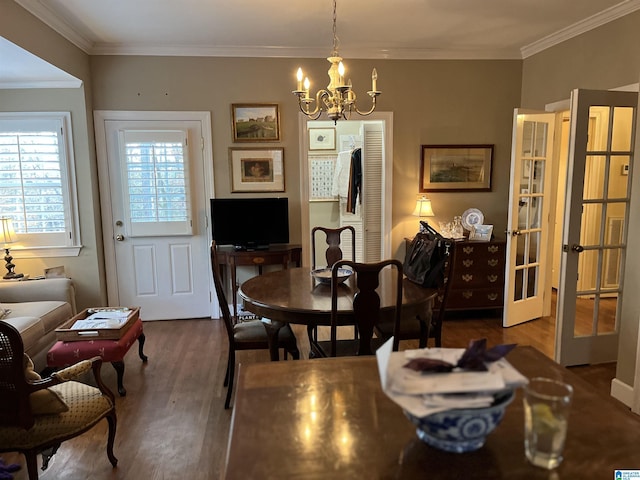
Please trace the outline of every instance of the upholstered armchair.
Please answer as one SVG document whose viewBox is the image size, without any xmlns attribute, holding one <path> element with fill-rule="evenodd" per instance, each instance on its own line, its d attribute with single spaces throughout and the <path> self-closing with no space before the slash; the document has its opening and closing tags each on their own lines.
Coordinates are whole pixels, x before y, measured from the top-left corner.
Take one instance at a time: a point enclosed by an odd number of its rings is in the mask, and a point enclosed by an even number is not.
<svg viewBox="0 0 640 480">
<path fill-rule="evenodd" d="M 103 383 L 100 376 L 102 360 L 98 357 L 83 361 L 54 373 L 48 378 L 42 378 L 33 369 L 33 362 L 25 355 L 21 336 L 13 326 L 0 320 L 0 452 L 16 451 L 25 455 L 30 480 L 38 479 L 37 454 L 43 453 L 43 471 L 47 468 L 49 459 L 56 451 L 62 442 L 79 435 L 90 429 L 105 417 L 109 426 L 107 445 L 107 455 L 113 467 L 117 466 L 117 460 L 113 453 L 113 447 L 116 430 L 116 416 L 114 395 Z M 91 370 L 98 388 L 72 380 Z"/>
</svg>

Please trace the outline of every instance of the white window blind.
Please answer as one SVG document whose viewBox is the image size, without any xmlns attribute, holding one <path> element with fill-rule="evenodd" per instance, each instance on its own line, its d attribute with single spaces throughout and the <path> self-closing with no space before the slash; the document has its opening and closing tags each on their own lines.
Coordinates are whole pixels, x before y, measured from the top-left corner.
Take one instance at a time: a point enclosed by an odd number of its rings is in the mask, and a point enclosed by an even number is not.
<svg viewBox="0 0 640 480">
<path fill-rule="evenodd" d="M 128 231 L 131 236 L 185 235 L 192 234 L 191 224 L 187 145 L 187 136 L 185 131 L 141 131 L 123 130 L 121 136 L 123 185 L 127 187 L 124 200 L 128 218 Z"/>
<path fill-rule="evenodd" d="M 66 113 L 45 112 L 24 114 L 0 113 L 0 215 L 12 217 L 21 247 L 65 247 L 79 244 L 75 197 L 75 189 L 72 160 L 68 147 L 70 143 L 70 115 Z"/>
</svg>

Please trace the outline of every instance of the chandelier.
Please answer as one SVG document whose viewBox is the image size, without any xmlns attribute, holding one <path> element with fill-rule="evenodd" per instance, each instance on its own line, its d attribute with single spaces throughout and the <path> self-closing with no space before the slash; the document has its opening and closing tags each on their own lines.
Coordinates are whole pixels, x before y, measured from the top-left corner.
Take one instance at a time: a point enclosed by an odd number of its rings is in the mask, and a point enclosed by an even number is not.
<svg viewBox="0 0 640 480">
<path fill-rule="evenodd" d="M 372 98 L 372 105 L 369 111 L 360 111 L 356 105 L 356 95 L 352 88 L 352 84 L 350 79 L 345 84 L 345 69 L 338 51 L 338 38 L 336 32 L 336 0 L 333 0 L 333 49 L 331 56 L 326 59 L 332 64 L 328 72 L 330 82 L 326 89 L 322 89 L 317 92 L 314 99 L 309 95 L 310 83 L 308 77 L 303 79 L 303 72 L 300 67 L 297 72 L 297 89 L 291 92 L 297 96 L 300 109 L 303 113 L 313 120 L 318 119 L 324 110 L 328 117 L 336 123 L 340 119 L 349 119 L 353 111 L 363 116 L 370 115 L 376 108 L 376 97 L 383 92 L 377 90 L 377 72 L 375 67 L 372 71 L 372 89 L 366 93 Z"/>
</svg>

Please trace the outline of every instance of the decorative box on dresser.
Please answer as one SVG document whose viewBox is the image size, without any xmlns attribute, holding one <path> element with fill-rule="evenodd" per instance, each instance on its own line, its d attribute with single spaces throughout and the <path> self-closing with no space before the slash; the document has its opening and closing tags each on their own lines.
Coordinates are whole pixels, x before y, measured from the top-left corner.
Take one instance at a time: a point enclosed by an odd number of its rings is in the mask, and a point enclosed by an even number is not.
<svg viewBox="0 0 640 480">
<path fill-rule="evenodd" d="M 452 278 L 446 307 L 447 311 L 486 309 L 497 309 L 503 307 L 505 268 L 506 242 L 500 239 L 493 239 L 489 241 L 475 241 L 466 239 L 454 242 Z"/>
</svg>

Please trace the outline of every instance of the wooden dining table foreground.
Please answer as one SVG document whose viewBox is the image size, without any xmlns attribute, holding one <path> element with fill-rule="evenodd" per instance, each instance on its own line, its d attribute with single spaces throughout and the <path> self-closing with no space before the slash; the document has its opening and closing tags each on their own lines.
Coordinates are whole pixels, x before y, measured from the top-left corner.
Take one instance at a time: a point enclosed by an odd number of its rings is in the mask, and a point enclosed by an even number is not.
<svg viewBox="0 0 640 480">
<path fill-rule="evenodd" d="M 478 451 L 460 454 L 443 452 L 422 443 L 416 436 L 415 429 L 403 413 L 382 391 L 375 357 L 349 357 L 241 365 L 230 436 L 225 475 L 225 479 L 411 479 L 418 478 L 441 479 L 613 479 L 615 469 L 640 469 L 640 418 L 614 400 L 599 394 L 586 382 L 531 347 L 518 347 L 506 358 L 526 377 L 543 376 L 561 379 L 574 386 L 574 396 L 569 423 L 564 462 L 553 472 L 529 465 L 524 455 L 524 427 L 522 397 L 519 390 L 499 427 L 488 436 L 485 445 Z"/>
</svg>

